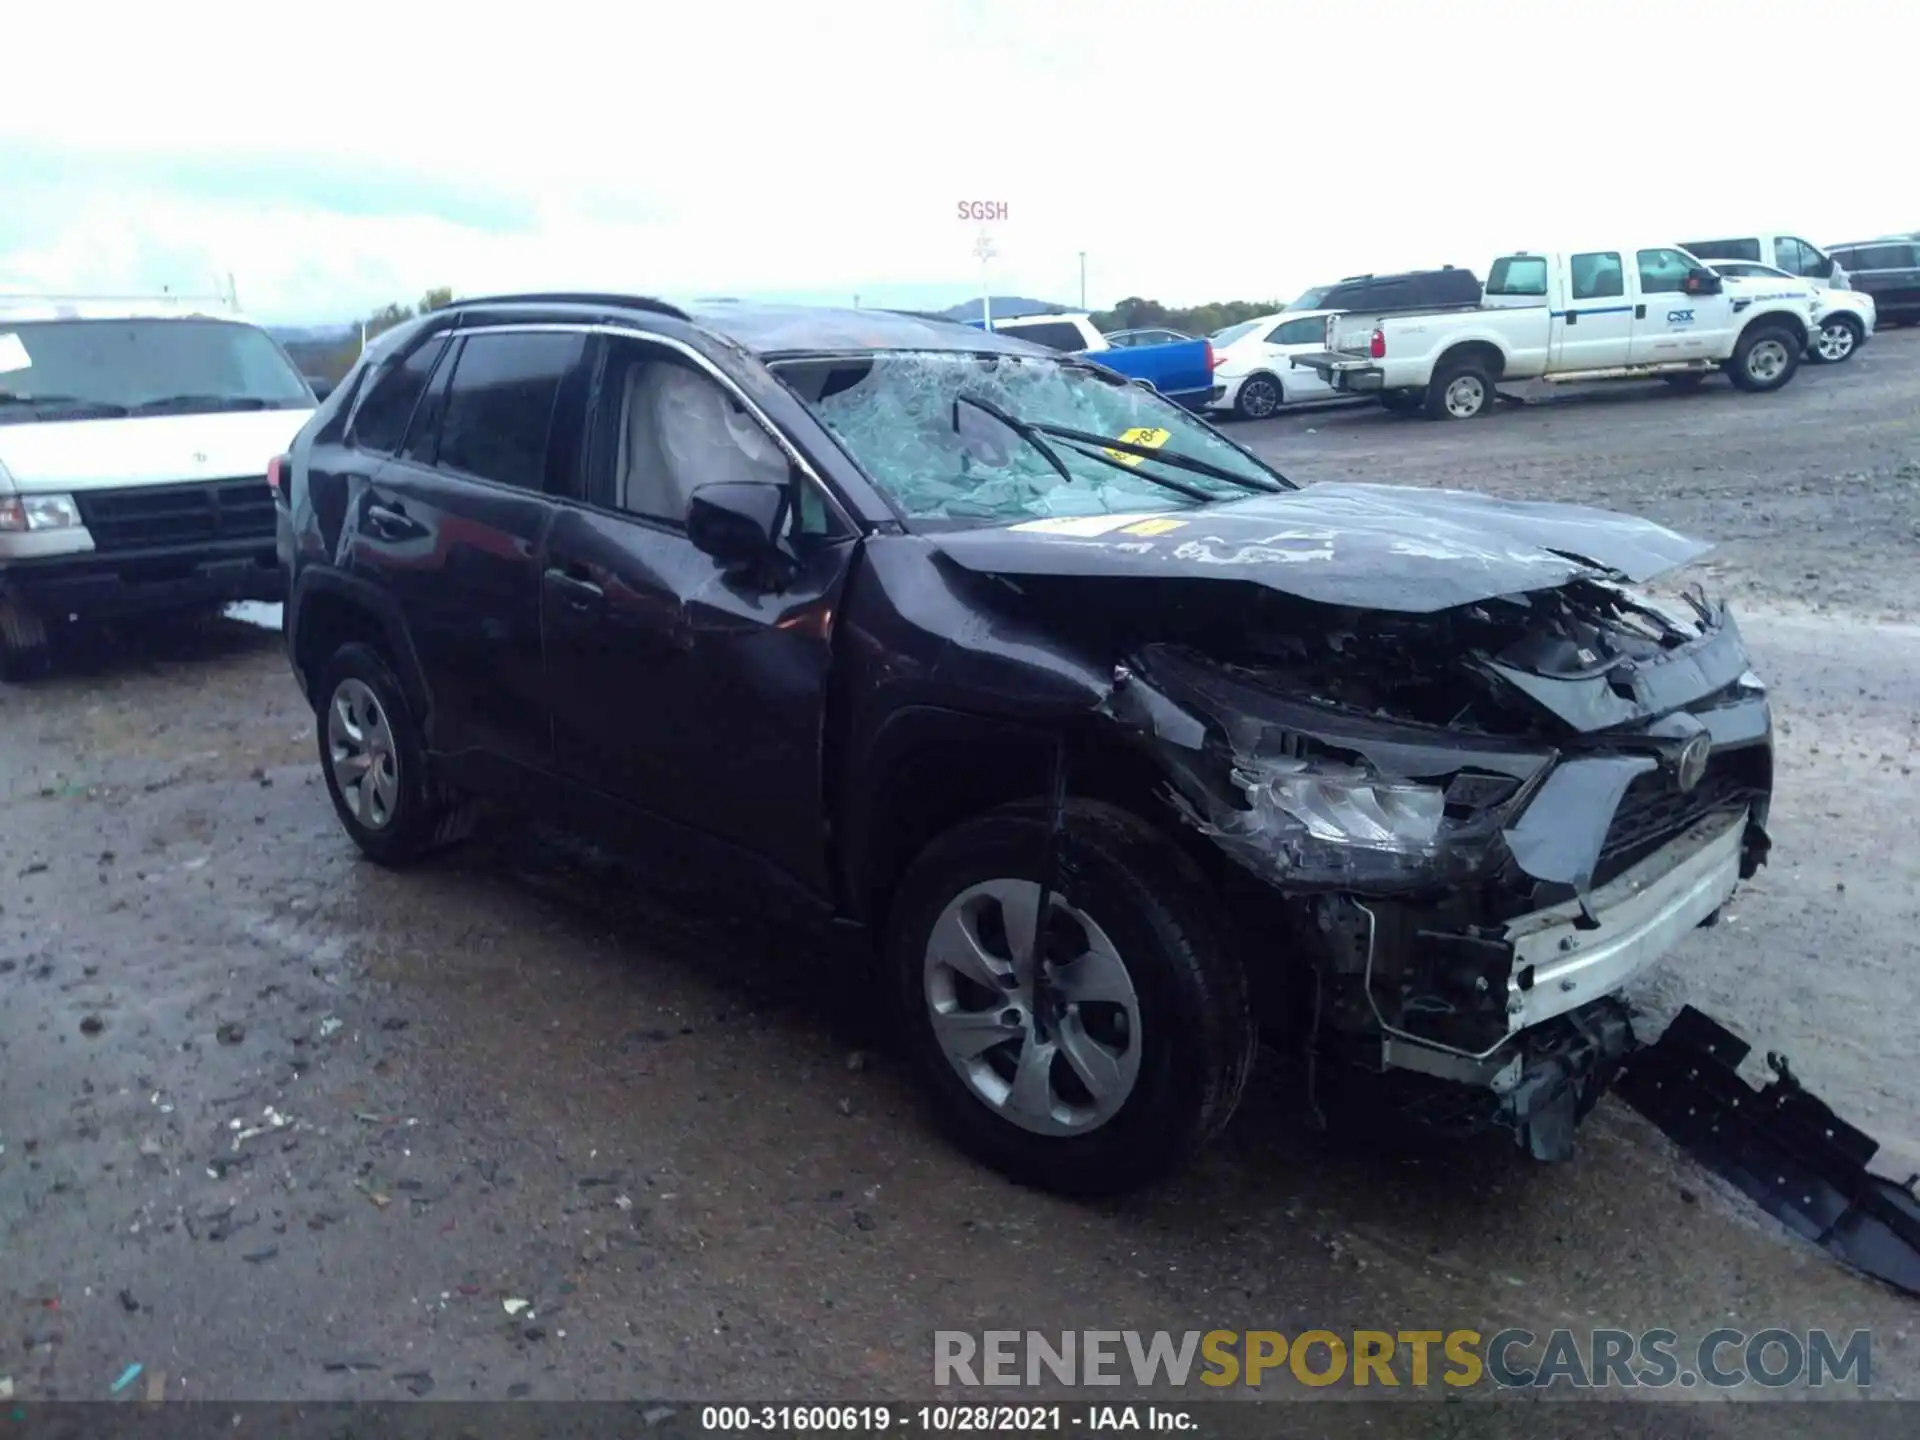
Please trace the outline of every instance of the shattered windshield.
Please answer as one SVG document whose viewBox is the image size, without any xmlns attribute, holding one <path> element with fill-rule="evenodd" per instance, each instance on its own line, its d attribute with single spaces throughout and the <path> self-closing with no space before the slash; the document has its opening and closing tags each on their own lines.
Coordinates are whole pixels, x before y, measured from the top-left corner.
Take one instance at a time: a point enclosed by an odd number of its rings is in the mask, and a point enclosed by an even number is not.
<svg viewBox="0 0 1920 1440">
<path fill-rule="evenodd" d="M 1082 364 L 1045 357 L 947 352 L 885 351 L 787 361 L 774 367 L 908 519 L 978 523 L 1178 508 L 1286 487 L 1282 477 L 1155 392 L 1104 376 Z"/>
</svg>

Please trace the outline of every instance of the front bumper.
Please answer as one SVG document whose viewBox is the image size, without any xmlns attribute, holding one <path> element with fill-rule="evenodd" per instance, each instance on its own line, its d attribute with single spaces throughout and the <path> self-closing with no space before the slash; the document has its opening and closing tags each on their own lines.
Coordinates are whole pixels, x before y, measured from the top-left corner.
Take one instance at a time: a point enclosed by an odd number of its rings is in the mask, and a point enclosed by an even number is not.
<svg viewBox="0 0 1920 1440">
<path fill-rule="evenodd" d="M 1339 352 L 1322 351 L 1293 356 L 1290 360 L 1291 367 L 1312 370 L 1326 383 L 1336 390 L 1351 393 L 1377 393 L 1385 388 L 1383 371 L 1369 359 L 1349 355 Z"/>
<path fill-rule="evenodd" d="M 44 616 L 109 616 L 226 601 L 284 599 L 286 586 L 272 537 L 110 552 L 88 551 L 53 557 L 14 559 L 0 566 L 0 593 L 16 596 Z"/>
</svg>

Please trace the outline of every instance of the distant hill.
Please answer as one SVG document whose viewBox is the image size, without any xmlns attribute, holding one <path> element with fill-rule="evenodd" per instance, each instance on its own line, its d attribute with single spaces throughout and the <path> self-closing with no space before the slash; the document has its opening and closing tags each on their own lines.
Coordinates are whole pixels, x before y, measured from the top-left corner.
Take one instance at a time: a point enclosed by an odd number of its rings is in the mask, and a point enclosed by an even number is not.
<svg viewBox="0 0 1920 1440">
<path fill-rule="evenodd" d="M 999 318 L 1012 318 L 1029 315 L 1079 313 L 1071 307 L 1026 297 L 1012 296 L 991 296 L 990 300 L 993 316 Z M 960 321 L 974 321 L 982 318 L 982 301 L 975 299 L 951 306 L 940 313 L 947 318 Z"/>
</svg>

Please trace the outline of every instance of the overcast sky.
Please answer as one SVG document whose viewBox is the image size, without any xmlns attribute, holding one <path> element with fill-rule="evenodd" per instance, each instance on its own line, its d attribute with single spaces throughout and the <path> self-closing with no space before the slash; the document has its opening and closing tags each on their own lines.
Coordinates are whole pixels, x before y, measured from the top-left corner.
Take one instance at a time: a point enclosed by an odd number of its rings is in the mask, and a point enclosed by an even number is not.
<svg viewBox="0 0 1920 1440">
<path fill-rule="evenodd" d="M 1075 302 L 1084 251 L 1089 302 L 1285 297 L 1346 273 L 1452 262 L 1477 269 L 1501 249 L 1682 240 L 1699 232 L 1783 227 L 1820 245 L 1917 226 L 1909 80 L 1874 53 L 1898 7 L 1847 0 L 1818 5 L 1374 0 L 902 0 L 471 3 L 335 0 L 293 5 L 179 0 L 151 7 L 13 6 L 0 99 L 0 289 L 207 291 L 231 271 L 244 306 L 269 321 L 340 320 L 442 284 L 460 293 L 583 286 L 891 304 L 944 304 L 979 291 L 974 228 L 954 218 L 959 199 L 1005 200 L 993 290 Z"/>
</svg>

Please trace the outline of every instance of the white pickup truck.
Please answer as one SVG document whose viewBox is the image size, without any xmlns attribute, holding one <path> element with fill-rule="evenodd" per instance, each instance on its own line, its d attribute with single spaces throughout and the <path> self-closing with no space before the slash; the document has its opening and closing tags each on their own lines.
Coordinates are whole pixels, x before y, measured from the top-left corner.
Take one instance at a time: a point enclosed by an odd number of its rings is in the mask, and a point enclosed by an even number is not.
<svg viewBox="0 0 1920 1440">
<path fill-rule="evenodd" d="M 1400 314 L 1351 312 L 1328 319 L 1326 350 L 1292 357 L 1292 366 L 1312 369 L 1339 392 L 1376 395 L 1390 410 L 1422 410 L 1435 419 L 1470 419 L 1490 412 L 1499 382 L 1535 379 L 1558 383 L 1655 378 L 1690 389 L 1720 368 L 1738 388 L 1756 393 L 1778 389 L 1792 378 L 1814 332 L 1814 302 L 1807 286 L 1721 277 L 1681 248 L 1659 245 L 1633 250 L 1509 254 L 1493 261 L 1480 305 Z"/>
</svg>

